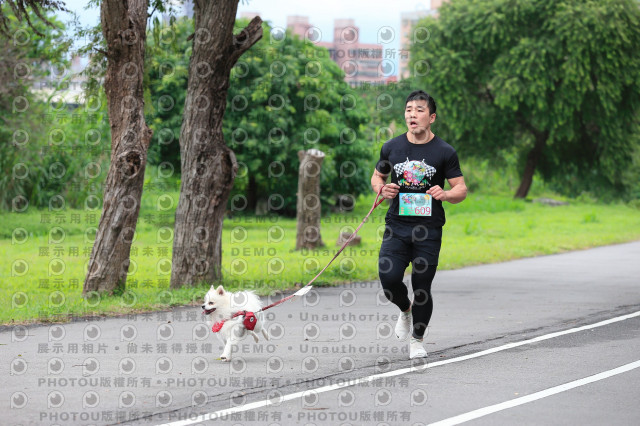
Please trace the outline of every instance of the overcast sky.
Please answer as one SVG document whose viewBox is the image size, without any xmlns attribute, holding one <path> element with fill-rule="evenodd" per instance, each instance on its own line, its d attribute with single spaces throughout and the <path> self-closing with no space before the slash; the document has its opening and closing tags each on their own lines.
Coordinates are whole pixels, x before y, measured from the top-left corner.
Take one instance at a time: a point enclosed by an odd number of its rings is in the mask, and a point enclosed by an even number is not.
<svg viewBox="0 0 640 426">
<path fill-rule="evenodd" d="M 334 19 L 354 19 L 355 26 L 359 27 L 360 41 L 364 43 L 379 43 L 378 34 L 387 27 L 391 27 L 396 35 L 394 40 L 382 45 L 387 49 L 399 49 L 400 27 L 401 13 L 419 10 L 428 10 L 430 6 L 430 0 L 399 0 L 392 3 L 388 0 L 313 0 L 309 1 L 293 0 L 241 0 L 238 9 L 238 15 L 243 12 L 257 12 L 263 20 L 270 21 L 271 25 L 277 27 L 286 27 L 287 16 L 294 15 L 308 16 L 310 24 L 319 29 L 322 35 L 321 41 L 332 41 Z M 78 12 L 82 25 L 87 26 L 99 23 L 99 8 L 93 8 L 85 11 L 86 0 L 65 0 L 67 9 Z M 65 14 L 60 16 L 65 22 L 68 18 Z"/>
<path fill-rule="evenodd" d="M 240 2 L 239 11 L 253 11 L 258 12 L 263 20 L 269 20 L 275 26 L 286 27 L 286 16 L 295 15 L 309 16 L 309 23 L 319 28 L 322 33 L 322 41 L 333 41 L 333 20 L 339 18 L 354 19 L 356 26 L 360 28 L 360 41 L 367 43 L 377 43 L 378 31 L 383 27 L 390 27 L 398 32 L 400 27 L 400 13 L 429 8 L 430 1 L 402 0 L 394 2 L 387 0 L 354 0 L 350 1 L 340 0 L 314 0 L 310 1 L 290 0 L 253 0 Z"/>
<path fill-rule="evenodd" d="M 400 12 L 407 12 L 429 8 L 430 0 L 401 0 L 393 2 L 393 7 L 389 0 L 320 0 L 316 1 L 286 0 L 244 0 L 239 3 L 238 12 L 240 13 L 245 11 L 258 12 L 264 20 L 269 20 L 275 26 L 285 27 L 287 15 L 297 15 L 308 16 L 311 24 L 319 28 L 323 35 L 322 41 L 331 41 L 333 28 L 333 21 L 337 18 L 352 18 L 360 29 L 360 41 L 367 43 L 376 43 L 378 31 L 382 27 L 388 26 L 398 30 L 400 25 Z M 87 0 L 65 0 L 67 8 L 80 14 L 81 20 L 85 25 L 93 25 L 99 22 L 99 8 L 84 10 Z"/>
</svg>

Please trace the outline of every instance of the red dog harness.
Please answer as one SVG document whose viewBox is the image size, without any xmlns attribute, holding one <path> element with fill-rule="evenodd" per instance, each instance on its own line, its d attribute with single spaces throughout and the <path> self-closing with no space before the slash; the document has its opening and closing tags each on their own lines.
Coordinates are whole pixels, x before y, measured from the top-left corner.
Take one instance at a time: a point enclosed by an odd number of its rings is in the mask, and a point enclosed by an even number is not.
<svg viewBox="0 0 640 426">
<path fill-rule="evenodd" d="M 257 322 L 257 318 L 254 312 L 246 311 L 239 311 L 232 315 L 232 319 L 243 314 L 244 318 L 243 323 L 244 327 L 248 330 L 253 331 Z M 223 326 L 225 321 L 220 321 L 213 324 L 212 328 L 212 332 L 216 333 L 220 331 Z"/>
<path fill-rule="evenodd" d="M 303 289 L 310 286 L 329 266 L 352 240 L 376 207 L 380 205 L 384 200 L 384 198 L 377 199 L 381 196 L 382 190 L 385 185 L 383 185 L 379 190 L 372 206 L 370 210 L 359 225 L 354 232 L 346 241 L 340 249 L 322 270 L 310 281 L 302 288 L 295 293 L 269 305 L 255 312 L 257 313 L 263 311 L 278 305 L 298 295 L 301 291 Z M 243 325 L 248 330 L 253 331 L 257 322 L 257 318 L 254 312 L 244 310 L 234 313 L 230 319 L 240 316 L 244 316 Z M 220 331 L 224 324 L 229 319 L 224 319 L 213 324 L 212 331 L 215 333 Z"/>
</svg>

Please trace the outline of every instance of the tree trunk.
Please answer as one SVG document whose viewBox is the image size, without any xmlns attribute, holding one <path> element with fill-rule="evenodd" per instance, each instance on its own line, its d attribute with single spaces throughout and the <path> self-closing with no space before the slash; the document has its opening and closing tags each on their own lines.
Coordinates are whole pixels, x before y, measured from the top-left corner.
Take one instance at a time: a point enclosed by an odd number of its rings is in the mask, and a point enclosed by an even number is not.
<svg viewBox="0 0 640 426">
<path fill-rule="evenodd" d="M 210 283 L 221 279 L 221 241 L 223 218 L 238 166 L 233 151 L 226 146 L 222 131 L 222 120 L 225 112 L 227 92 L 229 85 L 230 71 L 240 56 L 262 37 L 261 19 L 256 16 L 242 32 L 234 36 L 232 32 L 237 9 L 238 0 L 195 0 L 194 5 L 194 19 L 195 29 L 192 55 L 190 60 L 188 86 L 180 137 L 182 181 L 175 221 L 171 284 L 171 289 L 203 282 Z"/>
<path fill-rule="evenodd" d="M 526 163 L 521 182 L 513 198 L 526 198 L 531 186 L 537 163 L 543 150 L 549 135 L 548 131 L 535 133 L 535 142 L 534 146 L 528 154 Z"/>
<path fill-rule="evenodd" d="M 298 156 L 300 160 L 297 200 L 297 222 L 296 251 L 305 248 L 314 248 L 324 246 L 321 235 L 320 228 L 321 209 L 320 194 L 320 173 L 325 154 L 317 149 L 311 149 L 307 151 L 299 151 Z"/>
<path fill-rule="evenodd" d="M 147 10 L 148 4 L 146 0 L 104 0 L 101 5 L 101 22 L 104 38 L 107 44 L 107 67 L 104 85 L 107 98 L 112 144 L 110 165 L 105 183 L 103 209 L 89 263 L 88 270 L 83 289 L 83 296 L 93 291 L 112 293 L 118 289 L 124 289 L 129 263 L 130 250 L 139 213 L 148 149 L 152 134 L 144 119 L 143 80 L 143 68 L 146 34 Z"/>
</svg>

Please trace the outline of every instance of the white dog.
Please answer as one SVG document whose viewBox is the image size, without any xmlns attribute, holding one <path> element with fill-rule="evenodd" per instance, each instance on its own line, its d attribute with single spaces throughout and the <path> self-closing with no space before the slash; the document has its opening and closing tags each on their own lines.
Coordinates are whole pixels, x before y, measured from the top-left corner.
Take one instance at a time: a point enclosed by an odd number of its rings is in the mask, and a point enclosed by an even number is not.
<svg viewBox="0 0 640 426">
<path fill-rule="evenodd" d="M 212 286 L 205 296 L 204 303 L 202 306 L 203 313 L 208 316 L 209 327 L 223 320 L 226 320 L 218 332 L 219 337 L 225 345 L 223 352 L 219 358 L 224 361 L 230 361 L 232 357 L 232 353 L 238 346 L 238 342 L 244 338 L 249 332 L 252 336 L 257 344 L 258 341 L 258 333 L 261 332 L 265 339 L 268 340 L 268 334 L 264 326 L 264 317 L 261 312 L 255 314 L 257 321 L 254 330 L 248 330 L 243 323 L 245 317 L 241 315 L 231 319 L 232 315 L 239 311 L 255 312 L 262 308 L 262 304 L 258 296 L 252 291 L 226 292 L 221 284 L 217 289 Z"/>
</svg>

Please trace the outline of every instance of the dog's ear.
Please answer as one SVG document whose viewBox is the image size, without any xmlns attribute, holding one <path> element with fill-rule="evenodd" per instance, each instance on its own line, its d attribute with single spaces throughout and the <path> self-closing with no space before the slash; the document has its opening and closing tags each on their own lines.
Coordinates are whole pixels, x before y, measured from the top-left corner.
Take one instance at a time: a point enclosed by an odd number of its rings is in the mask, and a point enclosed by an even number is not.
<svg viewBox="0 0 640 426">
<path fill-rule="evenodd" d="M 216 292 L 220 295 L 224 295 L 225 293 L 224 289 L 222 285 L 220 285 L 216 290 Z"/>
</svg>

